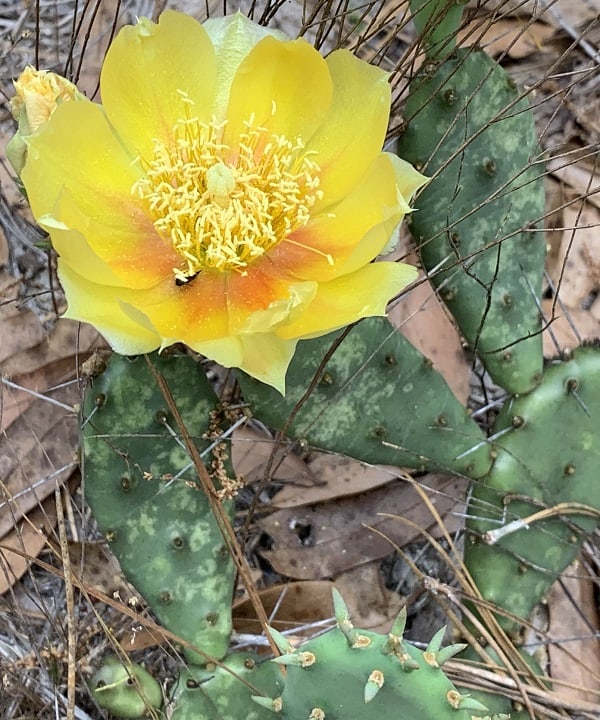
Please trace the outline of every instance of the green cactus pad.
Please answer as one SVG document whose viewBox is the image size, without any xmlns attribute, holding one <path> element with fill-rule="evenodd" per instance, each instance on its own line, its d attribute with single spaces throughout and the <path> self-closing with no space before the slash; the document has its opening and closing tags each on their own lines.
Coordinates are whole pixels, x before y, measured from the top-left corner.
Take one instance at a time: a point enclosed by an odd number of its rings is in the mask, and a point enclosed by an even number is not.
<svg viewBox="0 0 600 720">
<path fill-rule="evenodd" d="M 545 370 L 541 384 L 531 393 L 508 402 L 498 417 L 495 426 L 497 457 L 490 474 L 475 486 L 468 507 L 468 541 L 465 546 L 465 562 L 484 598 L 521 618 L 526 618 L 554 581 L 573 561 L 585 536 L 597 527 L 597 519 L 573 509 L 532 523 L 529 527 L 506 534 L 491 545 L 485 539 L 497 539 L 489 534 L 513 522 L 562 503 L 578 503 L 600 511 L 600 444 L 598 438 L 600 423 L 600 348 L 586 347 L 573 351 L 571 359 L 550 364 Z M 499 617 L 502 627 L 510 631 L 518 630 L 519 624 Z"/>
<path fill-rule="evenodd" d="M 280 696 L 271 700 L 272 717 L 280 716 L 286 720 L 364 720 L 401 717 L 407 720 L 470 720 L 473 713 L 481 715 L 488 709 L 467 695 L 458 692 L 440 667 L 444 661 L 464 648 L 462 644 L 451 648 L 449 653 L 440 648 L 442 632 L 437 634 L 425 650 L 420 650 L 403 639 L 401 634 L 403 615 L 388 636 L 353 628 L 338 595 L 334 600 L 338 626 L 275 661 L 286 666 L 285 687 Z"/>
<path fill-rule="evenodd" d="M 428 469 L 444 469 L 479 478 L 488 471 L 491 463 L 489 449 L 480 430 L 454 396 L 439 373 L 385 318 L 372 318 L 360 322 L 351 329 L 328 362 L 317 385 L 285 431 L 293 437 L 300 438 L 317 447 L 351 456 L 367 462 Z M 238 377 L 246 400 L 257 417 L 276 428 L 282 428 L 310 385 L 327 352 L 341 332 L 336 332 L 320 338 L 301 342 L 288 371 L 285 398 L 269 387 L 241 373 Z"/>
<path fill-rule="evenodd" d="M 442 64 L 428 62 L 413 80 L 405 109 L 406 129 L 398 143 L 398 153 L 434 178 L 416 199 L 416 211 L 410 216 L 410 226 L 423 262 L 439 292 L 456 319 L 463 335 L 476 351 L 493 379 L 512 393 L 529 392 L 540 379 L 543 361 L 539 304 L 546 242 L 538 227 L 544 214 L 543 172 L 532 111 L 507 73 L 483 52 L 468 48 L 458 50 Z"/>
<path fill-rule="evenodd" d="M 233 653 L 224 659 L 224 663 L 235 675 L 219 666 L 211 666 L 203 668 L 190 668 L 182 672 L 177 682 L 169 704 L 172 711 L 171 720 L 272 720 L 272 713 L 251 701 L 251 697 L 259 692 L 268 695 L 279 694 L 283 686 L 283 679 L 280 669 L 273 664 L 258 656 L 250 653 Z"/>
<path fill-rule="evenodd" d="M 177 428 L 144 357 L 131 360 L 114 354 L 103 374 L 86 390 L 83 408 L 83 471 L 85 494 L 100 528 L 105 535 L 127 578 L 143 596 L 166 628 L 214 657 L 221 658 L 227 651 L 231 629 L 231 603 L 235 570 L 207 499 L 199 484 Z M 202 437 L 209 428 L 210 413 L 216 408 L 216 398 L 200 365 L 188 356 L 168 357 L 149 355 L 154 368 L 164 376 L 187 428 L 201 452 L 210 442 Z M 190 651 L 189 661 L 204 662 L 204 656 Z"/>
<path fill-rule="evenodd" d="M 159 709 L 162 705 L 162 690 L 158 682 L 142 667 L 133 663 L 123 664 L 117 656 L 109 656 L 103 660 L 102 665 L 93 676 L 90 683 L 92 693 L 99 706 L 122 718 L 139 718 L 148 715 L 148 708 Z"/>
</svg>

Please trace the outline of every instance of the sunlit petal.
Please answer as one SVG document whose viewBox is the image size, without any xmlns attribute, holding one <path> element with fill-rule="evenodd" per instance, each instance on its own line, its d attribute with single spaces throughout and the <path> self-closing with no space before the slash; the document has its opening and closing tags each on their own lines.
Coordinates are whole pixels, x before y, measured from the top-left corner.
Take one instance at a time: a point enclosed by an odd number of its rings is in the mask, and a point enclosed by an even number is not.
<svg viewBox="0 0 600 720">
<path fill-rule="evenodd" d="M 207 33 L 197 21 L 184 14 L 168 10 L 161 15 L 157 24 L 143 17 L 136 26 L 126 26 L 119 33 L 109 48 L 101 73 L 101 96 L 107 115 L 123 142 L 134 155 L 151 156 L 154 139 L 168 140 L 174 126 L 188 111 L 204 120 L 211 120 L 216 86 L 216 60 L 214 50 Z"/>
<path fill-rule="evenodd" d="M 134 293 L 125 289 L 96 284 L 79 275 L 59 259 L 58 268 L 58 275 L 68 300 L 68 307 L 65 317 L 91 323 L 103 334 L 116 352 L 127 355 L 133 355 L 155 350 L 160 346 L 161 340 L 148 318 L 139 313 L 128 311 L 128 300 L 132 299 Z"/>
<path fill-rule="evenodd" d="M 296 345 L 296 339 L 288 340 L 282 339 L 271 333 L 256 333 L 251 335 L 243 334 L 228 338 L 192 344 L 193 349 L 213 359 L 226 367 L 239 367 L 255 378 L 274 387 L 284 395 L 285 389 L 285 376 L 287 368 L 293 356 Z"/>
<path fill-rule="evenodd" d="M 318 293 L 304 314 L 297 321 L 277 327 L 277 334 L 283 338 L 308 338 L 321 335 L 344 326 L 359 318 L 384 315 L 388 301 L 404 287 L 417 278 L 417 271 L 411 266 L 399 263 L 381 262 L 368 265 L 357 272 L 320 284 Z"/>
<path fill-rule="evenodd" d="M 321 169 L 321 188 L 324 197 L 315 207 L 315 213 L 343 198 L 362 177 L 381 150 L 388 124 L 391 98 L 391 92 L 386 73 L 379 69 L 361 61 L 346 50 L 336 50 L 328 56 L 327 63 L 332 77 L 334 90 L 331 108 L 326 119 L 308 145 L 310 149 L 317 152 L 315 157 Z"/>
<path fill-rule="evenodd" d="M 227 116 L 228 122 L 224 138 L 233 145 L 246 128 L 251 117 L 255 126 L 262 127 L 293 140 L 300 136 L 305 142 L 328 117 L 333 90 L 332 80 L 326 62 L 315 49 L 304 40 L 282 42 L 274 37 L 265 37 L 252 50 L 239 67 L 233 81 Z M 307 102 L 307 90 L 311 99 Z"/>
</svg>

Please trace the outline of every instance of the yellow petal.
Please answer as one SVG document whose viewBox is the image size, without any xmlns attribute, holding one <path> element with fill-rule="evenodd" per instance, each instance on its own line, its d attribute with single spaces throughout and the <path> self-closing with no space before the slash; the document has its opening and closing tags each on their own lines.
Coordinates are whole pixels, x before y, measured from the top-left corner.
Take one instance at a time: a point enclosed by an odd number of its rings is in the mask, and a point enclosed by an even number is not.
<svg viewBox="0 0 600 720">
<path fill-rule="evenodd" d="M 217 67 L 216 92 L 214 107 L 215 117 L 220 120 L 225 118 L 230 91 L 232 82 L 240 64 L 258 42 L 268 35 L 283 40 L 287 39 L 283 33 L 260 25 L 250 20 L 239 11 L 231 15 L 223 17 L 210 18 L 203 23 L 203 27 L 209 36 L 215 50 Z"/>
<path fill-rule="evenodd" d="M 170 244 L 163 241 L 157 234 L 152 224 L 137 210 L 124 207 L 125 213 L 120 215 L 116 208 L 113 215 L 101 217 L 91 217 L 81 211 L 71 193 L 65 190 L 60 196 L 51 215 L 43 216 L 38 219 L 39 224 L 49 232 L 54 249 L 79 273 L 93 281 L 108 285 L 120 285 L 136 289 L 149 288 L 167 279 L 174 282 L 172 268 L 179 264 L 180 260 Z M 105 267 L 103 272 L 99 262 Z"/>
<path fill-rule="evenodd" d="M 149 352 L 159 347 L 161 343 L 160 336 L 154 331 L 150 322 L 140 313 L 129 307 L 127 301 L 132 298 L 132 293 L 126 290 L 96 284 L 80 276 L 58 258 L 58 274 L 68 300 L 68 309 L 64 316 L 72 319 L 90 323 L 101 332 L 115 351 L 127 355 Z"/>
<path fill-rule="evenodd" d="M 29 140 L 28 159 L 22 175 L 31 207 L 36 217 L 52 213 L 59 196 L 66 189 L 77 198 L 80 210 L 92 217 L 103 215 L 108 218 L 114 213 L 127 213 L 130 208 L 135 212 L 131 197 L 131 187 L 141 171 L 132 165 L 132 157 L 127 154 L 115 136 L 100 106 L 87 102 L 72 102 L 59 105 L 44 130 Z"/>
<path fill-rule="evenodd" d="M 309 149 L 318 151 L 315 160 L 321 168 L 321 188 L 324 197 L 314 206 L 315 213 L 343 198 L 365 173 L 382 148 L 388 123 L 391 99 L 391 93 L 386 73 L 379 69 L 360 60 L 345 50 L 337 50 L 327 57 L 327 62 L 334 85 L 332 105 L 325 121 L 308 144 Z M 311 104 L 312 98 L 308 90 L 304 100 Z"/>
<path fill-rule="evenodd" d="M 299 261 L 294 271 L 302 278 L 312 277 L 322 282 L 354 270 L 370 262 L 383 248 L 406 209 L 406 205 L 399 207 L 395 171 L 386 154 L 379 154 L 364 176 L 345 198 L 327 211 L 313 217 L 309 223 L 292 234 L 290 240 L 299 244 L 296 248 L 290 243 L 281 243 L 280 255 L 287 251 L 298 255 L 300 246 L 309 249 L 304 251 L 304 265 Z M 333 258 L 333 264 L 322 261 L 328 255 Z M 348 259 L 356 253 L 352 264 Z"/>
<path fill-rule="evenodd" d="M 226 337 L 230 334 L 225 290 L 226 286 L 225 274 L 217 272 L 203 272 L 185 285 L 177 286 L 173 279 L 151 290 L 140 292 L 131 300 L 131 304 L 151 319 L 153 325 L 163 340 L 163 345 L 179 342 L 183 342 L 191 346 L 196 346 L 198 342 Z"/>
<path fill-rule="evenodd" d="M 285 391 L 285 375 L 294 353 L 297 340 L 283 340 L 272 334 L 242 334 L 236 336 L 213 341 L 209 341 L 192 345 L 193 349 L 213 359 L 226 367 L 237 367 L 253 377 L 275 388 L 283 395 Z"/>
<path fill-rule="evenodd" d="M 303 313 L 317 291 L 317 283 L 312 280 L 300 283 L 292 277 L 280 273 L 268 259 L 264 262 L 255 262 L 249 267 L 246 276 L 239 273 L 230 273 L 227 280 L 226 294 L 229 319 L 229 333 L 266 333 L 281 322 L 287 322 Z"/>
<path fill-rule="evenodd" d="M 299 137 L 306 141 L 323 121 L 329 109 L 333 91 L 331 78 L 326 62 L 315 49 L 304 40 L 281 41 L 273 37 L 265 37 L 250 52 L 242 62 L 233 80 L 227 116 L 228 123 L 225 129 L 225 142 L 232 145 L 247 128 L 246 123 L 253 117 L 255 127 L 262 126 L 276 134 L 283 135 L 292 140 Z"/>
<path fill-rule="evenodd" d="M 400 194 L 408 203 L 417 191 L 429 182 L 430 179 L 420 173 L 409 163 L 393 153 L 389 153 L 388 156 L 391 163 L 393 164 L 396 175 L 396 183 Z"/>
<path fill-rule="evenodd" d="M 71 229 L 63 223 L 58 221 L 53 216 L 43 216 L 38 219 L 38 224 L 49 233 L 53 247 L 59 255 L 61 263 L 67 265 L 83 278 L 95 284 L 117 287 L 124 285 L 111 269 L 109 265 L 94 253 L 81 232 Z"/>
<path fill-rule="evenodd" d="M 30 139 L 28 157 L 22 176 L 33 212 L 50 233 L 59 253 L 66 252 L 73 259 L 73 251 L 65 247 L 65 230 L 75 230 L 79 235 L 75 242 L 80 245 L 83 238 L 90 246 L 91 252 L 107 263 L 120 282 L 131 287 L 149 287 L 172 274 L 172 268 L 180 262 L 173 249 L 158 236 L 151 222 L 136 205 L 130 189 L 140 171 L 131 165 L 131 160 L 115 137 L 100 107 L 88 102 L 73 102 L 60 105 L 44 130 Z M 81 269 L 80 274 L 89 277 L 89 272 Z M 77 259 L 71 266 L 77 267 Z"/>
<path fill-rule="evenodd" d="M 297 277 L 316 280 L 322 282 L 356 270 L 374 259 L 386 245 L 404 214 L 410 210 L 408 201 L 416 189 L 425 183 L 426 179 L 414 170 L 410 165 L 387 153 L 380 153 L 361 180 L 341 202 L 311 219 L 309 223 L 295 232 L 270 252 L 271 262 Z M 398 191 L 400 186 L 407 192 L 406 197 Z"/>
<path fill-rule="evenodd" d="M 206 32 L 196 20 L 184 14 L 167 9 L 160 17 L 157 25 L 142 17 L 136 26 L 126 26 L 119 33 L 109 48 L 101 74 L 101 89 L 102 101 L 111 122 L 122 140 L 134 153 L 146 158 L 151 157 L 153 139 L 168 140 L 177 121 L 190 115 L 209 122 L 213 113 L 216 75 L 216 62 L 214 50 Z"/>
<path fill-rule="evenodd" d="M 418 276 L 415 268 L 399 263 L 381 262 L 368 265 L 358 271 L 319 285 L 317 295 L 305 312 L 297 321 L 279 327 L 275 330 L 281 338 L 308 338 L 318 336 L 342 327 L 365 317 L 384 315 L 388 301 Z"/>
</svg>

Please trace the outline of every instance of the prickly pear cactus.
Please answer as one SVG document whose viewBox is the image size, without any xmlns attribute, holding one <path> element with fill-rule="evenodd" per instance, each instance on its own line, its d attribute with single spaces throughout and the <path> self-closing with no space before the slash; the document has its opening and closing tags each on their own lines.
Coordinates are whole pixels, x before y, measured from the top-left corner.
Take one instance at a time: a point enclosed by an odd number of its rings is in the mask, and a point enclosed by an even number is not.
<svg viewBox="0 0 600 720">
<path fill-rule="evenodd" d="M 373 318 L 361 321 L 352 328 L 327 363 L 313 391 L 296 413 L 286 432 L 293 437 L 304 439 L 314 446 L 348 455 L 368 462 L 429 469 L 444 469 L 476 477 L 484 475 L 491 465 L 490 450 L 481 431 L 452 393 L 439 373 L 433 369 L 431 362 L 420 353 L 384 318 Z M 246 400 L 257 417 L 276 428 L 282 428 L 310 385 L 327 352 L 340 333 L 336 332 L 321 338 L 300 342 L 288 372 L 285 399 L 272 389 L 241 373 L 238 377 Z"/>
<path fill-rule="evenodd" d="M 221 533 L 202 489 L 165 400 L 143 356 L 132 360 L 113 354 L 105 371 L 86 392 L 83 408 L 83 473 L 86 498 L 126 577 L 143 596 L 159 619 L 169 630 L 218 659 L 227 653 L 231 628 L 231 604 L 235 572 Z M 200 365 L 191 358 L 151 354 L 150 361 L 166 380 L 187 428 L 201 453 L 211 442 L 204 435 L 212 430 L 211 419 L 215 417 L 216 398 Z M 208 453 L 207 461 L 222 471 L 222 454 Z M 188 660 L 204 663 L 204 656 L 189 651 Z"/>
<path fill-rule="evenodd" d="M 459 49 L 442 63 L 427 62 L 412 82 L 405 110 L 406 129 L 398 143 L 398 153 L 433 178 L 416 200 L 417 211 L 410 216 L 410 227 L 425 267 L 432 273 L 432 281 L 453 314 L 465 338 L 476 351 L 493 379 L 511 393 L 529 392 L 540 379 L 543 361 L 538 302 L 541 288 L 545 249 L 543 234 L 535 229 L 544 214 L 544 186 L 533 114 L 526 99 L 521 98 L 514 82 L 486 53 L 470 48 Z"/>
<path fill-rule="evenodd" d="M 530 394 L 509 401 L 498 416 L 494 429 L 497 458 L 489 475 L 475 485 L 468 506 L 468 541 L 465 546 L 465 563 L 484 597 L 520 618 L 526 618 L 554 581 L 574 559 L 585 536 L 597 526 L 597 516 L 583 513 L 586 505 L 600 512 L 600 445 L 598 441 L 600 422 L 600 348 L 589 346 L 574 351 L 568 360 L 554 362 L 546 368 L 541 384 Z M 500 616 L 499 621 L 509 631 L 518 631 L 520 624 Z M 524 527 L 521 520 L 537 513 L 542 513 Z"/>
<path fill-rule="evenodd" d="M 365 720 L 385 718 L 391 720 L 470 720 L 472 715 L 483 715 L 488 709 L 467 695 L 459 693 L 445 675 L 441 667 L 445 661 L 463 649 L 464 645 L 441 646 L 444 629 L 437 633 L 424 652 L 402 639 L 406 614 L 402 613 L 387 636 L 355 629 L 349 620 L 347 610 L 339 594 L 334 590 L 334 607 L 338 627 L 295 649 L 282 636 L 275 636 L 283 655 L 273 661 L 286 667 L 285 687 L 281 695 L 275 698 L 255 697 L 255 701 L 286 720 Z"/>
</svg>

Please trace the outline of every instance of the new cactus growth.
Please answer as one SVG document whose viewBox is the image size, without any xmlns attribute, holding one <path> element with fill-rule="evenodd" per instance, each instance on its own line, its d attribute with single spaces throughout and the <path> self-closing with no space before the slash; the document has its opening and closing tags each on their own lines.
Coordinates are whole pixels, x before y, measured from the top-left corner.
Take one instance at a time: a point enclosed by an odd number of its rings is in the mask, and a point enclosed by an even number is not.
<svg viewBox="0 0 600 720">
<path fill-rule="evenodd" d="M 336 333 L 300 343 L 288 372 L 285 399 L 272 389 L 240 373 L 238 377 L 246 400 L 255 415 L 275 428 L 284 427 L 289 435 L 308 441 L 311 445 L 352 456 L 367 462 L 428 469 L 444 469 L 476 477 L 484 476 L 491 464 L 490 453 L 482 433 L 427 358 L 422 355 L 384 318 L 371 318 L 356 324 L 343 339 L 322 370 L 315 387 L 293 416 L 293 421 L 288 425 L 287 420 L 313 381 L 326 354 L 340 334 Z"/>
<path fill-rule="evenodd" d="M 484 597 L 519 618 L 526 618 L 554 581 L 574 559 L 585 536 L 597 526 L 597 514 L 600 509 L 600 447 L 597 441 L 600 418 L 600 349 L 589 346 L 574 351 L 569 359 L 552 363 L 545 370 L 541 384 L 531 393 L 508 401 L 498 416 L 494 429 L 497 456 L 490 474 L 475 486 L 468 507 L 469 542 L 465 545 L 465 563 Z M 501 616 L 499 620 L 506 630 L 516 631 L 521 624 Z"/>
<path fill-rule="evenodd" d="M 431 279 L 454 316 L 462 332 L 496 382 L 512 393 L 528 392 L 538 383 L 542 368 L 541 326 L 538 307 L 546 242 L 537 227 L 544 214 L 544 192 L 542 170 L 533 115 L 526 99 L 521 98 L 514 82 L 488 55 L 472 48 L 460 49 L 442 63 L 428 62 L 411 83 L 411 91 L 405 107 L 406 130 L 399 140 L 399 153 L 433 178 L 417 199 L 418 211 L 411 216 L 410 226 L 425 267 L 433 274 Z"/>
<path fill-rule="evenodd" d="M 124 663 L 118 658 L 113 655 L 104 659 L 102 665 L 94 675 L 90 683 L 93 696 L 101 707 L 122 718 L 137 718 L 148 715 L 151 709 L 159 709 L 162 705 L 162 691 L 158 682 L 141 666 L 130 662 Z"/>
<path fill-rule="evenodd" d="M 286 667 L 285 686 L 280 696 L 271 699 L 262 697 L 254 698 L 257 702 L 285 720 L 365 720 L 380 718 L 415 720 L 470 720 L 473 714 L 479 716 L 487 713 L 487 708 L 466 694 L 461 694 L 447 678 L 441 667 L 445 661 L 463 649 L 465 645 L 453 645 L 442 649 L 443 629 L 435 635 L 424 651 L 403 639 L 405 611 L 401 613 L 387 636 L 353 628 L 340 595 L 334 589 L 334 605 L 337 627 L 295 649 L 283 642 L 281 649 L 285 653 L 273 661 Z"/>
<path fill-rule="evenodd" d="M 83 454 L 86 498 L 124 573 L 149 604 L 159 619 L 173 632 L 209 655 L 220 658 L 227 652 L 231 627 L 231 602 L 235 572 L 226 546 L 203 489 L 198 484 L 194 469 L 163 395 L 144 357 L 131 360 L 114 354 L 103 373 L 87 391 L 83 409 Z M 201 453 L 209 446 L 217 399 L 200 365 L 189 357 L 170 357 L 153 354 L 148 360 L 166 380 L 185 423 Z M 222 452 L 216 448 L 207 455 L 207 463 L 222 471 Z M 189 652 L 189 660 L 205 662 L 204 656 Z M 231 512 L 231 501 L 225 504 Z"/>
</svg>

